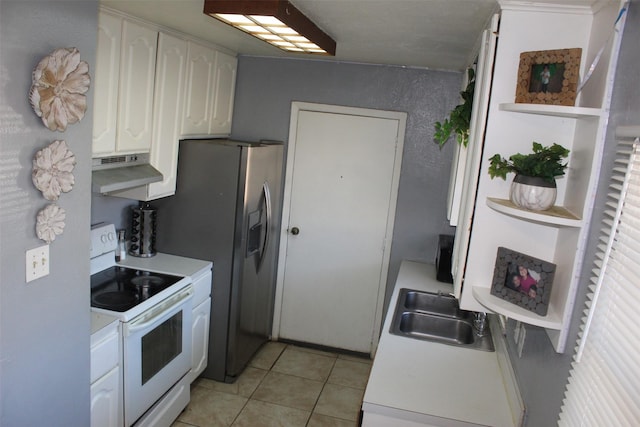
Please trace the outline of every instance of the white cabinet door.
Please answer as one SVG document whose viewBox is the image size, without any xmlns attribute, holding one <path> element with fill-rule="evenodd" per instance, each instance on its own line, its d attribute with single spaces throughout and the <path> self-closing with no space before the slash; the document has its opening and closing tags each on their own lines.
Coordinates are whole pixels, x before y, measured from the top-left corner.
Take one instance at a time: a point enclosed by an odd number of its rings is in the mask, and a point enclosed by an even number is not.
<svg viewBox="0 0 640 427">
<path fill-rule="evenodd" d="M 154 82 L 158 32 L 154 30 L 126 20 L 123 23 L 120 75 L 118 121 L 116 148 L 117 152 L 149 152 L 152 138 L 152 125 Z"/>
<path fill-rule="evenodd" d="M 116 196 L 148 201 L 175 194 L 177 170 L 177 161 L 184 95 L 187 54 L 187 41 L 160 32 L 158 40 L 153 113 L 153 140 L 150 150 L 150 163 L 163 174 L 163 181 L 112 193 Z"/>
<path fill-rule="evenodd" d="M 107 155 L 115 152 L 119 74 L 122 19 L 106 13 L 99 13 L 96 67 L 93 78 L 94 100 L 93 145 L 93 156 Z"/>
<path fill-rule="evenodd" d="M 182 130 L 182 135 L 208 135 L 211 123 L 214 93 L 215 58 L 215 51 L 210 48 L 191 41 L 189 41 L 188 54 L 186 94 Z"/>
<path fill-rule="evenodd" d="M 230 134 L 231 130 L 236 77 L 237 73 L 237 58 L 233 56 L 225 54 L 217 51 L 216 56 L 214 98 L 214 103 L 212 111 L 213 116 L 211 122 L 210 134 Z"/>
<path fill-rule="evenodd" d="M 486 125 L 489 107 L 489 101 L 493 75 L 492 73 L 496 50 L 499 21 L 499 15 L 495 14 L 483 33 L 476 69 L 476 83 L 473 104 L 468 148 L 460 149 L 459 153 L 465 155 L 458 167 L 464 170 L 461 179 L 455 183 L 456 191 L 459 196 L 459 203 L 456 223 L 457 227 L 452 258 L 452 275 L 454 279 L 454 290 L 456 298 L 461 299 L 466 259 L 474 214 L 476 193 L 480 171 Z"/>
<path fill-rule="evenodd" d="M 120 402 L 119 380 L 120 374 L 119 366 L 116 366 L 108 373 L 91 385 L 90 391 L 91 407 L 91 427 L 116 427 L 120 426 L 119 414 Z"/>
<path fill-rule="evenodd" d="M 184 94 L 187 53 L 187 41 L 161 33 L 159 37 L 156 67 L 156 80 L 154 101 L 153 130 L 153 143 L 151 149 L 151 164 L 163 174 L 163 182 L 149 184 L 149 200 L 175 194 L 178 150 Z"/>
<path fill-rule="evenodd" d="M 208 348 L 210 316 L 210 305 L 211 299 L 208 298 L 192 310 L 192 367 L 188 375 L 190 383 L 194 381 L 207 365 L 208 359 Z"/>
</svg>

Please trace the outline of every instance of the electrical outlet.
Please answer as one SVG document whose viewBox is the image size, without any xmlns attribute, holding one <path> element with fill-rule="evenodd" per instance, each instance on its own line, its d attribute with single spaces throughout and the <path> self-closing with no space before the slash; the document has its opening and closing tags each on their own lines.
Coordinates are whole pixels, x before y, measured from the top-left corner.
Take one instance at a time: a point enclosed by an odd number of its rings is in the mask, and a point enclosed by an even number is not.
<svg viewBox="0 0 640 427">
<path fill-rule="evenodd" d="M 32 249 L 26 251 L 26 282 L 28 282 L 48 275 L 50 271 L 49 245 L 45 245 L 40 247 Z"/>
</svg>

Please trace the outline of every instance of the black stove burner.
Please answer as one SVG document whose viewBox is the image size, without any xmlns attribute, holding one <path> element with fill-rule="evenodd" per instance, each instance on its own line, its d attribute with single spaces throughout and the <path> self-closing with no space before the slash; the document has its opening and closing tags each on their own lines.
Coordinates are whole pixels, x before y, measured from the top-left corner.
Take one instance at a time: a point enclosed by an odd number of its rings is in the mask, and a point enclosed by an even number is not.
<svg viewBox="0 0 640 427">
<path fill-rule="evenodd" d="M 159 293 L 182 279 L 181 277 L 117 266 L 113 266 L 91 276 L 91 306 L 118 312 L 124 312 L 132 308 Z"/>
<path fill-rule="evenodd" d="M 160 286 L 164 284 L 165 280 L 158 276 L 153 273 L 148 273 L 148 274 L 136 276 L 131 279 L 131 283 L 136 286 L 148 287 L 155 286 Z"/>
<path fill-rule="evenodd" d="M 125 308 L 134 306 L 139 299 L 138 295 L 136 293 L 123 291 L 124 292 L 114 291 L 108 291 L 110 292 L 99 293 L 92 298 L 92 306 L 101 307 L 110 307 L 119 312 L 118 308 Z"/>
</svg>

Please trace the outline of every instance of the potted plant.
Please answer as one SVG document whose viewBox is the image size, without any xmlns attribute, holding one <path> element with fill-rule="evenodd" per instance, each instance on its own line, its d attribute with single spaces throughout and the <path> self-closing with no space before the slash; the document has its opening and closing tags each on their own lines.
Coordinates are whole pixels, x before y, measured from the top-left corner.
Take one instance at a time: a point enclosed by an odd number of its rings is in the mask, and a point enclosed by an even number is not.
<svg viewBox="0 0 640 427">
<path fill-rule="evenodd" d="M 534 141 L 531 154 L 513 154 L 508 160 L 497 154 L 490 158 L 489 174 L 492 178 L 499 177 L 505 180 L 507 174 L 512 172 L 516 174 L 512 183 L 510 193 L 510 200 L 519 207 L 532 210 L 545 210 L 553 206 L 557 195 L 555 178 L 564 175 L 567 164 L 562 162 L 569 154 L 569 150 L 555 143 L 551 146 L 546 147 Z"/>
<path fill-rule="evenodd" d="M 475 84 L 475 74 L 473 69 L 469 68 L 467 71 L 468 75 L 468 83 L 466 88 L 460 94 L 464 102 L 453 109 L 450 114 L 449 118 L 445 119 L 443 123 L 439 122 L 435 122 L 435 129 L 434 140 L 438 143 L 441 148 L 449 139 L 452 133 L 455 133 L 457 142 L 466 146 L 468 142 L 469 133 Z"/>
</svg>

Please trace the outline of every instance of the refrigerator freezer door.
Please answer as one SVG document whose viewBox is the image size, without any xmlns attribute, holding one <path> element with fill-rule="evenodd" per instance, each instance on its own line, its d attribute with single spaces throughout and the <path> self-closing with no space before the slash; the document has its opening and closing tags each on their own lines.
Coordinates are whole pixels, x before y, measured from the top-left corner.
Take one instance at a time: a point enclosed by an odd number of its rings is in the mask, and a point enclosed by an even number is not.
<svg viewBox="0 0 640 427">
<path fill-rule="evenodd" d="M 282 145 L 272 145 L 270 146 L 243 147 L 243 158 L 246 154 L 246 169 L 241 176 L 239 190 L 243 192 L 237 200 L 244 200 L 242 208 L 242 219 L 238 218 L 238 231 L 241 243 L 237 250 L 234 260 L 234 274 L 230 310 L 227 374 L 229 381 L 239 375 L 250 359 L 271 334 L 275 288 L 275 260 L 277 247 L 275 243 L 278 225 L 273 221 L 274 214 L 279 213 L 282 163 Z"/>
</svg>

